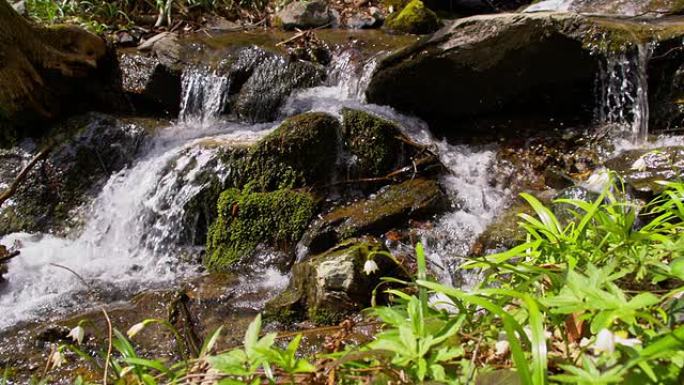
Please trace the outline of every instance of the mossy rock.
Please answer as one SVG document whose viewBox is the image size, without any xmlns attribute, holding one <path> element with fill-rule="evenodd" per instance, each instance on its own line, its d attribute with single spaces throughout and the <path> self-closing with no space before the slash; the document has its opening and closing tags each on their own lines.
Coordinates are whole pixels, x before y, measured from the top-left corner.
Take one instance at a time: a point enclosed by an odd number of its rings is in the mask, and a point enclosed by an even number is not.
<svg viewBox="0 0 684 385">
<path fill-rule="evenodd" d="M 388 16 L 385 22 L 386 29 L 415 34 L 426 34 L 431 33 L 440 28 L 441 24 L 438 17 L 433 11 L 426 7 L 421 0 L 412 0 L 399 12 L 395 12 Z"/>
<path fill-rule="evenodd" d="M 374 259 L 380 269 L 369 275 L 363 271 L 364 264 L 371 253 L 387 251 L 384 245 L 378 239 L 366 237 L 349 240 L 325 252 L 299 262 L 293 266 L 290 284 L 286 290 L 266 304 L 266 317 L 283 322 L 291 322 L 296 320 L 309 319 L 319 324 L 335 324 L 351 313 L 356 312 L 370 305 L 372 291 L 379 282 L 381 277 L 400 275 L 398 267 L 390 259 L 375 255 Z"/>
<path fill-rule="evenodd" d="M 340 127 L 339 121 L 334 117 L 328 114 L 315 112 L 298 115 L 288 119 L 278 128 L 251 148 L 246 156 L 235 164 L 236 182 L 238 187 L 250 184 L 251 188 L 260 191 L 271 191 L 286 188 L 295 188 L 323 183 L 329 180 L 333 175 L 338 155 L 338 142 Z"/>
<path fill-rule="evenodd" d="M 380 235 L 391 229 L 405 225 L 409 219 L 424 218 L 441 212 L 448 207 L 448 198 L 435 180 L 417 178 L 395 185 L 389 186 L 377 192 L 373 198 L 357 202 L 331 211 L 313 224 L 303 239 L 303 243 L 314 253 L 320 252 L 343 240 L 367 234 Z"/>
<path fill-rule="evenodd" d="M 403 135 L 396 124 L 363 111 L 344 108 L 341 112 L 343 120 L 342 135 L 346 149 L 352 156 L 351 166 L 353 175 L 359 177 L 372 177 L 385 175 L 402 164 L 402 160 L 414 154 L 413 148 L 408 148 L 402 140 Z"/>
<path fill-rule="evenodd" d="M 223 191 L 218 202 L 218 218 L 209 229 L 207 243 L 207 255 L 204 262 L 210 271 L 228 271 L 240 261 L 246 262 L 260 246 L 275 248 L 291 253 L 313 216 L 315 208 L 315 201 L 312 194 L 285 189 L 269 192 L 253 192 L 247 187 L 243 191 L 233 188 Z"/>
</svg>

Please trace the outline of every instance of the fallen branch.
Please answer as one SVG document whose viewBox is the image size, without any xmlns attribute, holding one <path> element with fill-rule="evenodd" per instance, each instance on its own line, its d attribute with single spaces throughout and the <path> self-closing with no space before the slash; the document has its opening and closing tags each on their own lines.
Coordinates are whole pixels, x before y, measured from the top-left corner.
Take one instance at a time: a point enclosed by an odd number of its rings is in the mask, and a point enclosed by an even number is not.
<svg viewBox="0 0 684 385">
<path fill-rule="evenodd" d="M 11 260 L 19 255 L 21 253 L 18 251 L 12 251 L 5 255 L 0 255 L 0 264 L 5 264 L 9 262 Z"/>
<path fill-rule="evenodd" d="M 13 196 L 24 181 L 27 177 L 29 173 L 38 162 L 42 160 L 48 155 L 52 148 L 50 145 L 40 152 L 25 166 L 14 180 L 7 190 L 6 190 L 0 194 L 0 207 L 7 200 Z"/>
</svg>

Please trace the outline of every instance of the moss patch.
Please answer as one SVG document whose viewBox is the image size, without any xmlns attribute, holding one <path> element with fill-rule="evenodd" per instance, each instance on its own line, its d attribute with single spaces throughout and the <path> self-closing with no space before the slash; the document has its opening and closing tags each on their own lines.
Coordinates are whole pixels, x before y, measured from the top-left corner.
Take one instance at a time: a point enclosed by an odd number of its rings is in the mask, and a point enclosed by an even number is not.
<svg viewBox="0 0 684 385">
<path fill-rule="evenodd" d="M 329 179 L 334 170 L 338 152 L 338 141 L 340 126 L 338 120 L 333 116 L 323 113 L 306 113 L 288 119 L 279 127 L 249 150 L 247 155 L 237 161 L 234 167 L 236 174 L 236 185 L 241 187 L 250 183 L 252 190 L 263 191 L 270 191 L 287 188 L 295 188 L 312 185 Z"/>
<path fill-rule="evenodd" d="M 315 202 L 311 194 L 284 189 L 266 193 L 250 191 L 249 186 L 242 191 L 233 188 L 222 192 L 218 202 L 218 218 L 208 231 L 206 266 L 210 271 L 227 271 L 236 262 L 251 255 L 258 246 L 262 245 L 287 250 L 291 250 L 302 234 L 314 214 Z"/>
<path fill-rule="evenodd" d="M 415 34 L 426 34 L 436 31 L 440 26 L 440 22 L 436 14 L 425 6 L 423 2 L 419 0 L 413 0 L 399 12 L 395 12 L 388 17 L 385 23 L 386 27 L 392 30 Z"/>
<path fill-rule="evenodd" d="M 355 166 L 358 170 L 357 174 L 367 177 L 386 175 L 401 159 L 404 145 L 398 138 L 402 134 L 395 124 L 362 111 L 344 108 L 341 112 L 343 119 L 343 136 L 347 149 L 355 158 Z"/>
</svg>

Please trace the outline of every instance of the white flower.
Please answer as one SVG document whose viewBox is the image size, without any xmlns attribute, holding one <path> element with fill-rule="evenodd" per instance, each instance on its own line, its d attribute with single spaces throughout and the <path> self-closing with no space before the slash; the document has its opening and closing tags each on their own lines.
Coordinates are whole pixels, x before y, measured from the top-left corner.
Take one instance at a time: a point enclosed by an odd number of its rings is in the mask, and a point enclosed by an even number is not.
<svg viewBox="0 0 684 385">
<path fill-rule="evenodd" d="M 643 156 L 638 159 L 632 164 L 631 169 L 634 170 L 641 172 L 646 170 L 647 168 L 647 164 L 644 158 L 644 156 Z"/>
<path fill-rule="evenodd" d="M 509 352 L 510 346 L 509 342 L 506 340 L 500 340 L 495 343 L 495 354 L 498 356 L 503 356 Z"/>
<path fill-rule="evenodd" d="M 141 322 L 136 324 L 129 328 L 127 332 L 127 337 L 132 338 L 145 328 L 146 325 L 145 322 Z"/>
<path fill-rule="evenodd" d="M 49 358 L 49 362 L 51 363 L 51 367 L 53 368 L 57 368 L 62 366 L 66 361 L 65 357 L 59 349 L 55 349 L 54 351 Z"/>
<path fill-rule="evenodd" d="M 602 329 L 598 334 L 596 340 L 593 345 L 594 354 L 605 352 L 611 353 L 615 351 L 616 344 L 632 347 L 642 343 L 638 338 L 625 338 L 627 337 L 626 333 L 613 333 L 607 329 Z"/>
<path fill-rule="evenodd" d="M 378 266 L 374 260 L 370 259 L 368 259 L 365 263 L 363 269 L 366 274 L 369 275 L 379 270 Z"/>
<path fill-rule="evenodd" d="M 68 335 L 72 340 L 78 344 L 81 344 L 83 340 L 85 335 L 85 331 L 84 328 L 79 325 L 80 326 L 77 326 L 72 329 L 71 330 Z"/>
</svg>

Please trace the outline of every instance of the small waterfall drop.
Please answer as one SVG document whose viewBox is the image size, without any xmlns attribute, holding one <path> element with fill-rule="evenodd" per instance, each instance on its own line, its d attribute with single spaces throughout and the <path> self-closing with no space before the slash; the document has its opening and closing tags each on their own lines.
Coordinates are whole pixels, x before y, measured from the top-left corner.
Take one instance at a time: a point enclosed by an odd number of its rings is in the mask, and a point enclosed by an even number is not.
<svg viewBox="0 0 684 385">
<path fill-rule="evenodd" d="M 653 51 L 653 44 L 638 44 L 635 49 L 609 54 L 601 65 L 601 69 L 597 83 L 598 87 L 597 94 L 598 98 L 597 119 L 600 123 L 614 125 L 630 140 L 634 142 L 642 142 L 647 139 L 649 132 L 649 111 L 647 66 Z"/>
<path fill-rule="evenodd" d="M 192 67 L 183 71 L 182 78 L 182 94 L 179 118 L 183 121 L 193 119 L 197 122 L 204 124 L 214 121 L 225 110 L 230 86 L 230 79 L 226 76 L 220 75 L 214 71 L 202 68 Z"/>
</svg>

